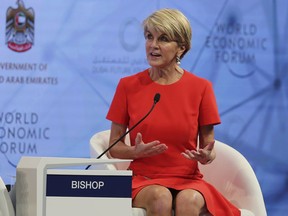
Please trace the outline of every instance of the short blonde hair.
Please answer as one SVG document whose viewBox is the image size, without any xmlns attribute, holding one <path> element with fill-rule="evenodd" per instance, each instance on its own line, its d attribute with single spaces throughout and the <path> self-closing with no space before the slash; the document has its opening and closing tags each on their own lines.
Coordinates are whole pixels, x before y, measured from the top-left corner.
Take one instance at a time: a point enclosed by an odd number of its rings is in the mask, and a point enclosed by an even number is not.
<svg viewBox="0 0 288 216">
<path fill-rule="evenodd" d="M 181 58 L 190 50 L 191 46 L 192 31 L 190 23 L 183 13 L 176 9 L 162 9 L 153 13 L 143 21 L 144 33 L 146 33 L 148 29 L 153 29 L 156 31 L 166 33 L 170 40 L 173 40 L 177 42 L 179 46 L 183 46 L 185 47 L 185 51 L 184 52 L 180 58 Z"/>
</svg>

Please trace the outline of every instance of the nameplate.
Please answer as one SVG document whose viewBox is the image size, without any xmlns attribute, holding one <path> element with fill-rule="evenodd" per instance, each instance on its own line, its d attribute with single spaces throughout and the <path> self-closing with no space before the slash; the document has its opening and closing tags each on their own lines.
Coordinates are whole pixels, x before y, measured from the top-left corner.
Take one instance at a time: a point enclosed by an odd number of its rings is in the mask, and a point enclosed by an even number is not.
<svg viewBox="0 0 288 216">
<path fill-rule="evenodd" d="M 67 175 L 51 174 L 47 174 L 47 181 L 46 196 L 69 197 L 91 197 L 124 198 L 131 198 L 132 178 L 131 176 L 119 175 Z"/>
</svg>

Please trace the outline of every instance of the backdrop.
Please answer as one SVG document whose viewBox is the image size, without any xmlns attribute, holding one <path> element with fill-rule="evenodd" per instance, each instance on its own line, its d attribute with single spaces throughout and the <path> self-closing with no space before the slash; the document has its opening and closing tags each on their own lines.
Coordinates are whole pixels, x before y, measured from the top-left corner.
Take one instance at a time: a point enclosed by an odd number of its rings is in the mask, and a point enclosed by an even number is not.
<svg viewBox="0 0 288 216">
<path fill-rule="evenodd" d="M 268 214 L 272 216 L 285 215 L 288 210 L 288 164 L 287 160 L 288 102 L 287 76 L 288 60 L 288 0 L 193 0 L 171 1 L 127 0 L 79 0 L 46 1 L 20 0 L 1 0 L 0 20 L 0 175 L 7 184 L 14 182 L 15 168 L 21 156 L 89 157 L 89 139 L 95 132 L 110 128 L 110 123 L 105 117 L 117 84 L 120 78 L 137 72 L 148 67 L 145 57 L 144 41 L 141 23 L 149 14 L 158 9 L 166 7 L 180 9 L 190 20 L 193 30 L 192 49 L 182 61 L 182 67 L 213 82 L 221 117 L 223 123 L 216 127 L 216 138 L 234 147 L 247 157 L 255 171 L 263 191 Z"/>
</svg>

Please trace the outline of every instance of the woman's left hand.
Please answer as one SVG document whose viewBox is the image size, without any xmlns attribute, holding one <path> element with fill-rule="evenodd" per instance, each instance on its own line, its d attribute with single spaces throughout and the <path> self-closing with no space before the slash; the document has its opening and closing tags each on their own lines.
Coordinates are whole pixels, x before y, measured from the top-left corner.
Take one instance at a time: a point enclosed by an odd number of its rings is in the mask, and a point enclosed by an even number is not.
<svg viewBox="0 0 288 216">
<path fill-rule="evenodd" d="M 188 159 L 195 160 L 199 161 L 201 164 L 207 164 L 211 163 L 214 159 L 212 152 L 213 150 L 215 141 L 206 145 L 203 149 L 199 149 L 198 151 L 194 150 L 184 150 L 186 151 L 181 153 L 181 154 Z"/>
</svg>

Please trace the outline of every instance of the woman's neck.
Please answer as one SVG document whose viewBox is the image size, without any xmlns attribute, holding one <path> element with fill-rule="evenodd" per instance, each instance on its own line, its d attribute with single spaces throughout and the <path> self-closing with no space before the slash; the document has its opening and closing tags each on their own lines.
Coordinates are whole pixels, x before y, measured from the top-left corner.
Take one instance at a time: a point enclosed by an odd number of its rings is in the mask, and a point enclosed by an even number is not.
<svg viewBox="0 0 288 216">
<path fill-rule="evenodd" d="M 159 84 L 166 85 L 171 84 L 177 82 L 181 78 L 184 73 L 184 70 L 178 66 L 176 66 L 176 67 L 172 69 L 168 69 L 154 68 L 153 67 L 149 69 L 149 75 L 151 79 L 155 82 Z"/>
</svg>

